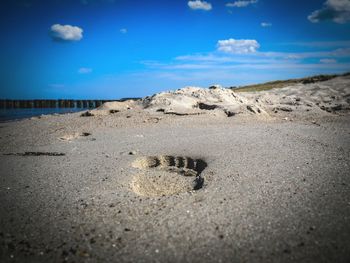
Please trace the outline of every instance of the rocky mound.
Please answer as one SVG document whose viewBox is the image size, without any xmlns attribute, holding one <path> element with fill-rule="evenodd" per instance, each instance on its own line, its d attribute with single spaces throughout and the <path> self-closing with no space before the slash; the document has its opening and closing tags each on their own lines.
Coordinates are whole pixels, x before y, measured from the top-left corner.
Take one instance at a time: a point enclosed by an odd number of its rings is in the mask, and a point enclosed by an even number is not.
<svg viewBox="0 0 350 263">
<path fill-rule="evenodd" d="M 205 89 L 197 87 L 187 87 L 176 91 L 164 92 L 156 94 L 151 97 L 147 97 L 143 99 L 143 107 L 151 111 L 162 112 L 165 114 L 184 115 L 192 115 L 212 113 L 222 113 L 229 117 L 239 114 L 245 113 L 248 114 L 266 114 L 264 110 L 255 102 L 253 98 L 248 98 L 244 95 L 238 94 L 231 90 L 219 87 L 215 87 L 210 89 Z"/>
</svg>

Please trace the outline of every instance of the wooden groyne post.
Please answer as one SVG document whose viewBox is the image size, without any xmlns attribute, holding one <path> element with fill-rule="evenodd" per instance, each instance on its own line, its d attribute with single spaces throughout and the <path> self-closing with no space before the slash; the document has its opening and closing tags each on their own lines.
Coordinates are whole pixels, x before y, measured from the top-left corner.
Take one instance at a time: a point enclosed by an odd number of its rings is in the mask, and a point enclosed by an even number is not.
<svg viewBox="0 0 350 263">
<path fill-rule="evenodd" d="M 0 109 L 11 109 L 24 108 L 28 109 L 35 108 L 79 108 L 77 109 L 84 108 L 95 108 L 100 107 L 103 103 L 107 102 L 116 101 L 124 101 L 127 99 L 113 100 L 71 100 L 61 99 L 55 100 L 51 99 L 41 100 L 36 99 L 34 100 L 18 100 L 4 99 L 0 99 Z M 135 98 L 136 101 L 140 98 Z M 134 99 L 133 97 L 129 99 Z"/>
</svg>

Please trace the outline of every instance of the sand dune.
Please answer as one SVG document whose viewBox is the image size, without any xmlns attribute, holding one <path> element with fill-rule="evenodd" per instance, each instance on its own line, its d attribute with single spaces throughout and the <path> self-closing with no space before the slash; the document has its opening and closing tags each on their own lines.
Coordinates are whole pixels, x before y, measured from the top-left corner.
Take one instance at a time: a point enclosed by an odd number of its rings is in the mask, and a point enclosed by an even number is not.
<svg viewBox="0 0 350 263">
<path fill-rule="evenodd" d="M 340 111 L 348 111 L 350 108 L 350 76 L 342 76 L 326 81 L 308 84 L 299 84 L 279 89 L 257 92 L 240 92 L 238 93 L 233 90 L 220 87 L 215 87 L 210 89 L 195 87 L 186 87 L 175 91 L 163 92 L 144 98 L 140 101 L 110 102 L 106 103 L 96 110 L 90 112 L 96 115 L 106 115 L 115 112 L 131 110 L 145 110 L 151 113 L 158 113 L 178 115 L 188 115 L 211 114 L 221 115 L 229 117 L 237 115 L 255 115 L 261 118 L 273 117 L 277 112 L 293 112 L 300 117 L 311 116 L 317 115 L 321 116 Z"/>
<path fill-rule="evenodd" d="M 259 101 L 263 104 L 265 109 L 272 111 L 276 110 L 295 111 L 304 112 L 315 111 L 320 114 L 327 112 L 346 111 L 350 110 L 350 76 L 345 77 L 338 77 L 328 81 L 309 84 L 300 84 L 293 86 L 272 90 L 247 94 L 249 97 Z"/>
</svg>

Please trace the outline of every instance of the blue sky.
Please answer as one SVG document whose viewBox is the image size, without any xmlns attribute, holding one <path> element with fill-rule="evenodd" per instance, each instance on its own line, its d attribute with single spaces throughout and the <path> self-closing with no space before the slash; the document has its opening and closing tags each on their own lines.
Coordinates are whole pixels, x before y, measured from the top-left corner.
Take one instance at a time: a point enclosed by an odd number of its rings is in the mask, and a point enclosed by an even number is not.
<svg viewBox="0 0 350 263">
<path fill-rule="evenodd" d="M 326 73 L 342 73 L 350 70 L 350 0 L 310 0 L 306 1 L 284 0 L 209 0 L 205 1 L 167 0 L 132 1 L 128 0 L 5 0 L 0 2 L 0 24 L 2 35 L 0 46 L 0 98 L 29 99 L 39 98 L 106 99 L 147 96 L 160 91 L 180 88 L 188 85 L 208 87 L 213 84 L 233 86 Z"/>
</svg>

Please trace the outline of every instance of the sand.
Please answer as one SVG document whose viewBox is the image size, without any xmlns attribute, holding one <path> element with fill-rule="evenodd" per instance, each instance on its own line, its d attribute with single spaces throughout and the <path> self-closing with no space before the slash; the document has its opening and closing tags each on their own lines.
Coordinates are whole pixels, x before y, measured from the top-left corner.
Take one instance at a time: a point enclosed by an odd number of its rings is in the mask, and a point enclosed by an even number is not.
<svg viewBox="0 0 350 263">
<path fill-rule="evenodd" d="M 350 121 L 349 113 L 350 78 L 342 77 L 327 81 L 255 93 L 238 93 L 220 88 L 208 89 L 189 87 L 180 90 L 160 93 L 140 101 L 110 102 L 84 116 L 80 113 L 36 118 L 0 124 L 0 175 L 0 262 L 281 262 L 348 262 L 350 258 Z"/>
</svg>

